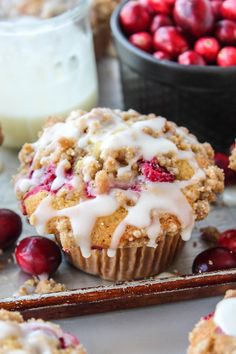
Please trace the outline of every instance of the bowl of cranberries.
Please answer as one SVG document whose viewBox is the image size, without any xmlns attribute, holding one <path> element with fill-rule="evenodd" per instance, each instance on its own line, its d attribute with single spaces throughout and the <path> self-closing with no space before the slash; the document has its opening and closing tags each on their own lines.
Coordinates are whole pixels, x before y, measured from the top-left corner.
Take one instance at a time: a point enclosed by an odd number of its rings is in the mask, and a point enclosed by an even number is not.
<svg viewBox="0 0 236 354">
<path fill-rule="evenodd" d="M 114 39 L 120 61 L 120 66 L 123 88 L 125 108 L 133 108 L 139 111 L 164 115 L 180 124 L 189 127 L 200 139 L 210 141 L 217 150 L 224 150 L 234 141 L 234 134 L 230 127 L 234 122 L 236 114 L 236 100 L 234 99 L 236 90 L 236 0 L 125 0 L 118 6 L 111 19 L 111 25 Z"/>
</svg>

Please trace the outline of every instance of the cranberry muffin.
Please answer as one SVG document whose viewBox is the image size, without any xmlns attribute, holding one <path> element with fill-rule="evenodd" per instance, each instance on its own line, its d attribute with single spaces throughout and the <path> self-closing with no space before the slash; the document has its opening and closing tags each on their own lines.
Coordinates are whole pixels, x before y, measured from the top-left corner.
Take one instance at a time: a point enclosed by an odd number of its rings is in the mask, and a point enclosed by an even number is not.
<svg viewBox="0 0 236 354">
<path fill-rule="evenodd" d="M 236 290 L 228 290 L 224 299 L 220 302 L 219 302 L 214 313 L 207 316 L 201 319 L 189 336 L 190 344 L 188 350 L 188 354 L 232 354 L 236 353 Z"/>
<path fill-rule="evenodd" d="M 85 350 L 76 337 L 66 333 L 64 333 L 60 327 L 52 323 L 39 320 L 32 319 L 24 323 L 22 316 L 17 312 L 9 312 L 4 310 L 0 310 L 0 326 L 1 330 L 0 337 L 0 351 L 2 354 L 13 353 L 21 353 L 28 354 L 32 353 L 45 354 L 43 353 L 52 354 L 86 354 Z"/>
<path fill-rule="evenodd" d="M 35 226 L 39 234 L 55 234 L 58 241 L 74 266 L 89 273 L 98 275 L 109 280 L 130 280 L 151 276 L 163 271 L 171 262 L 180 249 L 184 241 L 189 239 L 196 220 L 201 220 L 208 215 L 210 202 L 215 201 L 216 193 L 222 191 L 224 178 L 221 170 L 214 165 L 214 152 L 208 143 L 202 144 L 184 128 L 179 128 L 175 124 L 153 114 L 143 115 L 131 110 L 125 111 L 97 108 L 89 112 L 73 111 L 65 121 L 50 120 L 36 143 L 24 145 L 19 155 L 21 164 L 19 173 L 16 177 L 15 186 L 17 196 L 21 202 L 23 212 L 28 217 L 31 224 Z"/>
</svg>

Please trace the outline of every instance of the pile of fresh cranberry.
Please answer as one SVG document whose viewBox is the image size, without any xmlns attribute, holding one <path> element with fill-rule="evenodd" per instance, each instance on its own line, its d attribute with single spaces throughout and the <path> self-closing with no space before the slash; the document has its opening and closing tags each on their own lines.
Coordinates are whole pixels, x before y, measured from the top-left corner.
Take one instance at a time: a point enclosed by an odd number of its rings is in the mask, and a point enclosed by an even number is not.
<svg viewBox="0 0 236 354">
<path fill-rule="evenodd" d="M 120 13 L 120 23 L 125 34 L 130 42 L 135 46 L 142 50 L 151 54 L 156 58 L 160 60 L 167 60 L 176 61 L 180 64 L 187 65 L 217 65 L 225 67 L 236 65 L 236 0 L 129 0 L 123 7 Z"/>
</svg>

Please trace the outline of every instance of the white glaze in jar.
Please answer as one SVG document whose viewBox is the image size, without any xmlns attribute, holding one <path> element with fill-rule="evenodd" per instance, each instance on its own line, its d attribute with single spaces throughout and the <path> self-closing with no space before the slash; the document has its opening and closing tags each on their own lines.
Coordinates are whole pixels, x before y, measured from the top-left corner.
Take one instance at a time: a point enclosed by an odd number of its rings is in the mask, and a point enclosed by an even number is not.
<svg viewBox="0 0 236 354">
<path fill-rule="evenodd" d="M 97 97 L 97 81 L 91 30 L 88 19 L 88 0 L 79 0 L 76 7 L 58 16 L 46 20 L 32 17 L 9 18 L 0 22 L 0 118 L 5 136 L 5 146 L 20 147 L 23 143 L 34 141 L 46 118 L 53 115 L 63 116 L 73 109 L 78 108 L 87 110 L 96 105 Z"/>
</svg>

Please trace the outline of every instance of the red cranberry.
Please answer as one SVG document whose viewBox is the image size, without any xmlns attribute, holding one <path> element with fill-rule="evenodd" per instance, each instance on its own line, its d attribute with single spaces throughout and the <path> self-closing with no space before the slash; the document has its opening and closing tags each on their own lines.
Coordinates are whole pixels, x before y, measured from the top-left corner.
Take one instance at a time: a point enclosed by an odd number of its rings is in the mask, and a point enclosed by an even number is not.
<svg viewBox="0 0 236 354">
<path fill-rule="evenodd" d="M 219 51 L 220 51 L 220 46 L 217 40 L 213 37 L 205 37 L 197 40 L 194 47 L 194 50 L 199 54 L 209 63 L 215 62 Z"/>
<path fill-rule="evenodd" d="M 175 180 L 175 176 L 171 173 L 165 169 L 159 166 L 156 158 L 154 158 L 150 161 L 143 161 L 141 164 L 141 171 L 144 176 L 149 180 L 153 182 L 172 182 Z"/>
<path fill-rule="evenodd" d="M 221 8 L 221 12 L 223 17 L 230 20 L 236 21 L 236 0 L 227 0 L 223 2 Z"/>
<path fill-rule="evenodd" d="M 215 18 L 216 19 L 220 19 L 222 17 L 221 14 L 221 10 L 222 0 L 213 0 L 215 1 L 211 1 L 211 3 L 210 3 L 213 14 Z"/>
<path fill-rule="evenodd" d="M 236 267 L 236 254 L 229 250 L 225 248 L 221 247 L 215 247 L 204 251 L 198 255 L 195 259 L 193 263 L 192 269 L 193 273 L 202 273 L 207 272 L 227 269 Z"/>
<path fill-rule="evenodd" d="M 61 262 L 61 252 L 59 246 L 53 241 L 44 237 L 38 236 L 31 237 L 27 237 L 20 242 L 16 248 L 15 253 L 16 260 L 19 266 L 23 271 L 32 275 L 39 275 L 46 274 L 51 275 L 55 273 Z"/>
<path fill-rule="evenodd" d="M 155 49 L 163 51 L 167 53 L 172 57 L 176 57 L 181 54 L 188 49 L 188 45 L 187 42 L 181 33 L 178 29 L 172 26 L 168 26 L 166 27 L 162 27 L 160 28 L 155 32 L 153 40 Z"/>
<path fill-rule="evenodd" d="M 151 7 L 149 3 L 149 0 L 139 0 L 138 2 L 142 5 L 147 9 L 151 16 L 154 16 L 155 14 L 155 13 Z"/>
<path fill-rule="evenodd" d="M 156 59 L 163 60 L 171 60 L 171 59 L 170 55 L 162 51 L 156 51 L 153 55 Z"/>
<path fill-rule="evenodd" d="M 130 36 L 129 39 L 130 43 L 131 43 L 138 48 L 146 52 L 151 52 L 152 50 L 153 42 L 152 37 L 149 33 L 145 32 L 139 32 Z"/>
<path fill-rule="evenodd" d="M 220 42 L 224 44 L 229 44 L 231 45 L 236 44 L 236 23 L 230 20 L 222 20 L 218 22 L 217 23 L 215 27 L 215 35 L 217 39 L 219 39 Z"/>
<path fill-rule="evenodd" d="M 191 34 L 196 37 L 199 37 L 209 32 L 212 28 L 214 19 L 209 0 L 176 0 L 174 11 L 174 17 L 176 24 L 182 28 L 186 32 Z"/>
<path fill-rule="evenodd" d="M 156 12 L 162 14 L 171 14 L 172 10 L 172 4 L 167 0 L 149 0 L 150 7 Z"/>
<path fill-rule="evenodd" d="M 196 51 L 190 50 L 185 52 L 178 57 L 178 63 L 184 65 L 206 65 L 205 61 L 202 56 L 195 52 Z"/>
<path fill-rule="evenodd" d="M 74 336 L 68 333 L 63 332 L 63 337 L 59 338 L 61 347 L 61 349 L 65 349 L 69 347 L 75 347 L 79 345 L 80 343 L 80 341 Z"/>
<path fill-rule="evenodd" d="M 213 313 L 209 313 L 209 314 L 203 317 L 203 319 L 207 321 L 208 320 L 212 319 L 213 315 L 214 317 L 214 311 Z"/>
<path fill-rule="evenodd" d="M 171 18 L 166 15 L 160 14 L 158 14 L 153 18 L 150 29 L 150 30 L 153 34 L 158 28 L 166 26 L 170 26 L 173 25 Z"/>
<path fill-rule="evenodd" d="M 14 243 L 20 235 L 22 231 L 22 222 L 20 216 L 14 212 L 8 209 L 0 209 L 0 249 L 4 250 L 8 248 L 12 245 L 14 244 Z"/>
<path fill-rule="evenodd" d="M 222 247 L 226 248 L 236 253 L 236 229 L 229 229 L 231 230 L 227 230 L 221 234 L 218 240 L 218 245 Z"/>
<path fill-rule="evenodd" d="M 126 33 L 130 34 L 147 30 L 149 28 L 151 20 L 151 16 L 147 9 L 142 5 L 141 4 L 136 2 L 137 1 L 131 1 L 127 3 L 126 3 L 122 9 L 120 13 L 120 21 L 123 28 Z"/>
<path fill-rule="evenodd" d="M 176 0 L 165 0 L 165 2 L 169 4 L 169 5 L 173 7 L 175 3 Z"/>
<path fill-rule="evenodd" d="M 232 66 L 236 66 L 236 48 L 234 47 L 224 47 L 219 53 L 217 58 L 217 62 L 219 66 L 227 67 Z"/>
<path fill-rule="evenodd" d="M 225 177 L 225 184 L 227 185 L 231 185 L 236 183 L 236 172 L 229 168 L 229 157 L 226 155 L 222 153 L 216 153 L 215 156 L 215 163 L 219 168 L 223 169 Z"/>
</svg>

